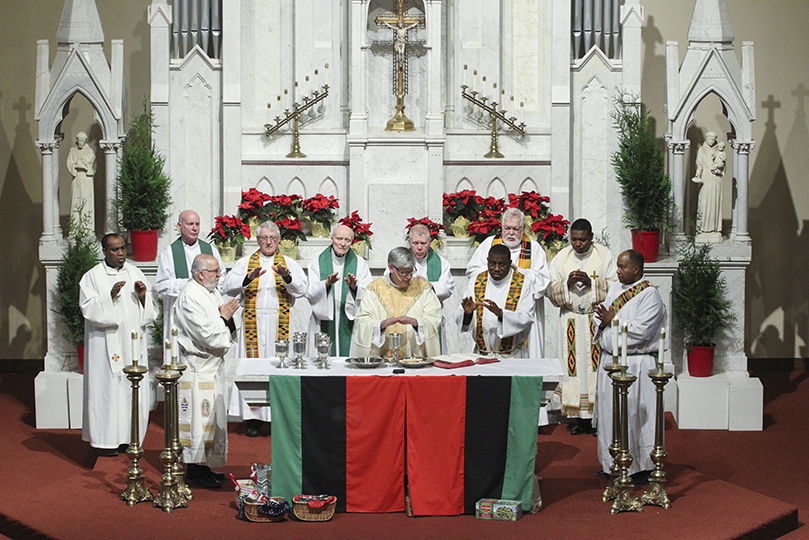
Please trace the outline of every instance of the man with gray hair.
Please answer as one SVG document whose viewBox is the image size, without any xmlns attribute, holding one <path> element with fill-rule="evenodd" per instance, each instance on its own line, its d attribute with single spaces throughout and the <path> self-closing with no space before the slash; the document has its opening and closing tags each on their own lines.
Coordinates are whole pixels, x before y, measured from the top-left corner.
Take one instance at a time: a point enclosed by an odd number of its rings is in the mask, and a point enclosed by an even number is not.
<svg viewBox="0 0 809 540">
<path fill-rule="evenodd" d="M 238 302 L 235 298 L 225 301 L 216 288 L 222 273 L 219 261 L 211 255 L 199 254 L 191 265 L 191 278 L 187 282 L 174 304 L 173 315 L 178 331 L 177 341 L 181 358 L 188 367 L 180 381 L 178 394 L 179 406 L 179 431 L 180 441 L 183 446 L 182 460 L 187 464 L 187 479 L 202 487 L 212 489 L 218 489 L 224 476 L 220 473 L 215 473 L 209 468 L 224 466 L 227 455 L 227 416 L 224 400 L 225 371 L 223 358 L 230 346 L 235 327 L 233 316 L 238 308 Z"/>
<path fill-rule="evenodd" d="M 224 279 L 224 292 L 232 296 L 239 295 L 243 309 L 243 323 L 239 333 L 238 358 L 265 358 L 274 356 L 274 341 L 279 340 L 290 340 L 290 316 L 295 300 L 303 297 L 307 289 L 307 278 L 302 268 L 294 259 L 281 255 L 277 250 L 281 237 L 279 228 L 274 222 L 268 221 L 261 224 L 257 231 L 258 250 L 251 255 L 241 258 Z M 259 436 L 261 422 L 269 421 L 269 407 L 258 407 L 251 410 L 234 385 L 231 397 L 229 414 L 248 420 L 248 436 Z"/>
<path fill-rule="evenodd" d="M 470 281 L 488 268 L 487 258 L 492 245 L 503 244 L 510 250 L 512 268 L 524 274 L 526 281 L 530 281 L 530 290 L 534 293 L 535 309 L 535 320 L 528 337 L 528 355 L 532 358 L 544 358 L 544 293 L 550 282 L 550 278 L 546 255 L 539 243 L 530 239 L 524 232 L 525 217 L 518 208 L 507 208 L 502 216 L 502 231 L 500 236 L 486 238 L 475 251 L 467 267 L 466 276 Z"/>
<path fill-rule="evenodd" d="M 375 280 L 367 287 L 355 320 L 352 348 L 352 356 L 393 356 L 388 346 L 387 336 L 392 333 L 402 333 L 402 357 L 426 357 L 440 355 L 440 340 L 438 332 L 442 316 L 441 305 L 429 281 L 415 275 L 415 258 L 409 248 L 397 247 L 390 251 L 387 259 L 389 274 Z"/>
</svg>

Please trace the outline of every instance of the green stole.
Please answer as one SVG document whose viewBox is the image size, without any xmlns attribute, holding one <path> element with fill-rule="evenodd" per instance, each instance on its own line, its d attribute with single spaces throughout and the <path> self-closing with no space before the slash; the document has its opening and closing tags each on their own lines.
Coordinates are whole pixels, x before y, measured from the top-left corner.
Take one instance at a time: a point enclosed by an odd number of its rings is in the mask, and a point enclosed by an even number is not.
<svg viewBox="0 0 809 540">
<path fill-rule="evenodd" d="M 339 312 L 339 356 L 349 356 L 350 343 L 353 326 L 353 320 L 349 320 L 345 313 L 345 304 L 349 287 L 345 282 L 341 286 L 341 297 L 338 309 L 336 298 L 334 308 L 335 318 Z M 331 258 L 332 248 L 330 247 L 321 253 L 318 260 L 320 272 L 320 280 L 324 280 L 333 273 L 332 256 Z M 335 336 L 335 320 L 320 321 L 321 332 L 327 333 L 331 339 L 331 356 L 337 356 L 337 346 Z M 357 257 L 353 250 L 349 250 L 345 257 L 343 273 L 338 279 L 343 280 L 348 273 L 357 274 Z"/>
<path fill-rule="evenodd" d="M 610 307 L 614 310 L 616 316 L 622 307 L 641 292 L 652 285 L 648 280 L 644 280 L 631 288 L 625 291 L 613 301 Z M 597 366 L 599 361 L 602 349 L 598 342 L 592 343 L 591 360 L 594 366 Z M 594 320 L 591 316 L 591 336 L 595 335 L 596 330 Z"/>
<path fill-rule="evenodd" d="M 179 279 L 187 279 L 190 277 L 184 250 L 182 238 L 178 238 L 171 245 L 174 265 L 175 277 Z M 211 246 L 206 242 L 199 240 L 201 254 L 213 255 Z"/>
<path fill-rule="evenodd" d="M 440 256 L 436 253 L 432 247 L 428 247 L 427 264 L 427 277 L 429 282 L 436 282 L 440 279 L 442 267 Z M 443 354 L 442 329 L 439 325 L 438 331 L 439 341 L 442 347 L 441 350 Z"/>
</svg>

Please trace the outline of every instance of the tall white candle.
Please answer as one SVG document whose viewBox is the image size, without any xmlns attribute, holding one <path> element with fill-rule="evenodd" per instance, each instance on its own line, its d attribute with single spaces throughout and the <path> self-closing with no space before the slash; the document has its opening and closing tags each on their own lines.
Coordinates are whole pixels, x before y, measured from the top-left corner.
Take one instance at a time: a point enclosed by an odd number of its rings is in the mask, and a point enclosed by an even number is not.
<svg viewBox="0 0 809 540">
<path fill-rule="evenodd" d="M 617 317 L 612 320 L 612 331 L 613 351 L 614 363 L 618 360 L 619 354 L 619 320 Z"/>
<path fill-rule="evenodd" d="M 314 72 L 314 83 L 315 91 L 319 91 L 318 82 L 318 69 L 315 69 Z"/>
<path fill-rule="evenodd" d="M 474 80 L 474 84 L 473 91 L 476 92 L 477 92 L 477 88 L 478 80 L 477 82 L 478 76 L 478 71 L 476 70 L 473 71 Z"/>
<path fill-rule="evenodd" d="M 467 77 L 468 65 L 466 64 L 464 64 L 463 69 L 463 86 L 467 86 Z"/>
<path fill-rule="evenodd" d="M 178 358 L 178 341 L 177 343 L 178 336 L 178 332 L 177 328 L 171 328 L 171 354 L 173 358 Z"/>
<path fill-rule="evenodd" d="M 666 335 L 665 328 L 661 328 L 660 333 L 659 339 L 658 354 L 658 361 L 657 363 L 658 371 L 662 371 L 664 362 L 663 363 L 663 358 L 665 346 L 665 339 Z"/>
<path fill-rule="evenodd" d="M 621 341 L 621 363 L 623 366 L 627 366 L 627 345 L 628 331 L 628 327 L 626 323 L 624 323 L 621 328 L 622 332 Z"/>
<path fill-rule="evenodd" d="M 132 366 L 138 366 L 138 334 L 136 331 L 132 331 L 131 335 L 132 341 Z"/>
</svg>

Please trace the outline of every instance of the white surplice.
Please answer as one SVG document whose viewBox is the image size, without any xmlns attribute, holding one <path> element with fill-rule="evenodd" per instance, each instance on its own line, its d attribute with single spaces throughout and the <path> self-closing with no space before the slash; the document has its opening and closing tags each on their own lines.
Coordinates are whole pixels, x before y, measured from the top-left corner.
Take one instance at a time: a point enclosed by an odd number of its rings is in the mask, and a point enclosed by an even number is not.
<svg viewBox="0 0 809 540">
<path fill-rule="evenodd" d="M 486 353 L 501 358 L 529 358 L 529 351 L 525 344 L 534 322 L 535 312 L 535 304 L 531 280 L 525 279 L 517 306 L 515 311 L 506 310 L 505 305 L 514 272 L 512 268 L 507 276 L 498 282 L 489 276 L 487 282 L 484 298 L 493 301 L 503 310 L 502 321 L 493 313 L 484 307 L 482 311 L 483 315 L 482 326 L 483 338 L 486 345 L 487 351 L 497 351 L 500 347 L 501 339 L 514 336 L 514 347 L 510 354 Z M 463 327 L 464 309 L 460 304 L 456 312 L 456 324 L 460 327 L 462 332 L 470 332 L 475 333 L 477 328 L 477 310 L 473 313 L 471 323 Z M 468 285 L 464 298 L 469 297 L 475 298 L 474 286 L 477 275 Z M 481 353 L 479 349 L 475 340 L 475 353 Z"/>
<path fill-rule="evenodd" d="M 629 473 L 652 469 L 654 465 L 649 455 L 654 446 L 656 397 L 655 388 L 647 373 L 656 366 L 655 357 L 648 353 L 657 352 L 659 345 L 659 333 L 666 319 L 666 308 L 657 289 L 651 286 L 643 290 L 623 306 L 616 315 L 622 328 L 627 323 L 627 356 L 628 373 L 637 377 L 628 392 L 628 417 L 629 447 L 633 460 Z M 603 366 L 607 363 L 612 363 L 613 341 L 611 328 L 605 328 L 601 333 L 599 341 L 602 350 L 598 373 L 596 411 L 598 446 L 598 456 L 604 472 L 608 472 L 613 460 L 608 450 L 612 437 L 612 382 Z M 643 280 L 627 285 L 617 282 L 612 285 L 603 304 L 608 308 L 616 298 Z"/>
<path fill-rule="evenodd" d="M 137 267 L 126 261 L 121 269 L 110 268 L 104 260 L 84 274 L 80 282 L 80 306 L 85 319 L 85 345 L 83 413 L 82 438 L 96 448 L 115 448 L 122 444 L 131 442 L 132 394 L 131 384 L 121 369 L 132 364 L 133 350 L 131 333 L 136 330 L 142 338 L 148 324 L 155 319 L 156 309 L 153 292 L 147 289 L 144 305 L 141 304 L 134 289 L 134 283 L 139 280 L 148 286 L 146 278 Z M 139 399 L 139 443 L 144 439 L 153 399 L 147 372 L 140 384 Z M 139 339 L 138 362 L 143 366 L 148 366 L 146 339 Z M 126 281 L 114 300 L 110 293 L 113 285 L 120 281 Z"/>
<path fill-rule="evenodd" d="M 225 367 L 224 356 L 231 345 L 232 335 L 219 312 L 219 306 L 226 302 L 217 290 L 210 292 L 193 278 L 187 282 L 174 305 L 173 319 L 178 330 L 178 343 L 180 356 L 187 367 L 179 383 L 178 399 L 179 403 L 179 436 L 183 449 L 182 460 L 186 463 L 199 463 L 214 467 L 224 466 L 227 456 L 227 417 L 225 387 Z"/>
</svg>

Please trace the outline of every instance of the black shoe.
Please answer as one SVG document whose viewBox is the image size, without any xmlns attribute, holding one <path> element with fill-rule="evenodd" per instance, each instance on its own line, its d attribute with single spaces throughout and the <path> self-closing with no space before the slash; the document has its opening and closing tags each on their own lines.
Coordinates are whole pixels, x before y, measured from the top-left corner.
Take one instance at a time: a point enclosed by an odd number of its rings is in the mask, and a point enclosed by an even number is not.
<svg viewBox="0 0 809 540">
<path fill-rule="evenodd" d="M 263 421 L 254 419 L 250 419 L 245 421 L 247 427 L 246 432 L 247 437 L 257 437 L 261 436 L 261 428 L 264 423 Z"/>
<path fill-rule="evenodd" d="M 205 476 L 196 477 L 192 479 L 193 483 L 198 486 L 207 489 L 221 489 L 221 482 L 215 478 L 211 475 L 203 475 Z"/>
<path fill-rule="evenodd" d="M 205 475 L 203 467 L 197 464 L 191 463 L 187 463 L 186 476 L 187 480 L 194 480 L 201 477 Z"/>
<path fill-rule="evenodd" d="M 610 473 L 605 472 L 602 470 L 600 470 L 596 473 L 598 477 L 604 478 L 608 478 L 610 477 Z"/>
<path fill-rule="evenodd" d="M 650 482 L 649 481 L 650 475 L 652 471 L 649 470 L 641 471 L 635 473 L 630 476 L 635 486 L 646 485 Z"/>
<path fill-rule="evenodd" d="M 590 419 L 578 419 L 574 427 L 570 431 L 571 435 L 579 435 L 589 433 L 592 431 L 592 423 Z"/>
<path fill-rule="evenodd" d="M 128 449 L 130 445 L 125 443 L 121 444 L 120 444 L 117 449 L 117 452 L 122 454 L 127 452 Z"/>
<path fill-rule="evenodd" d="M 98 455 L 101 457 L 117 457 L 118 455 L 118 449 L 116 448 L 98 448 Z"/>
<path fill-rule="evenodd" d="M 216 472 L 212 470 L 206 465 L 196 465 L 201 469 L 202 474 L 198 476 L 204 476 L 206 475 L 211 476 L 220 482 L 225 479 L 225 473 Z"/>
</svg>

